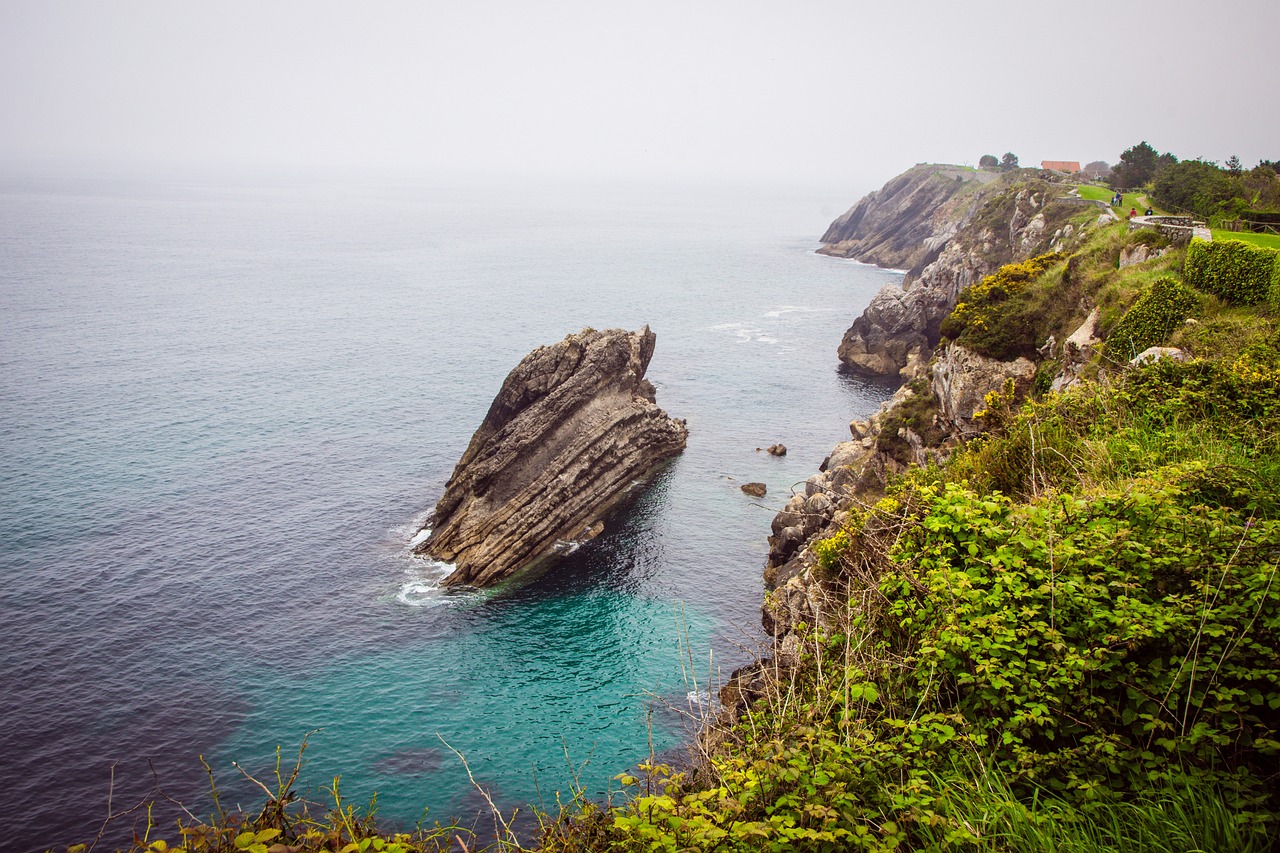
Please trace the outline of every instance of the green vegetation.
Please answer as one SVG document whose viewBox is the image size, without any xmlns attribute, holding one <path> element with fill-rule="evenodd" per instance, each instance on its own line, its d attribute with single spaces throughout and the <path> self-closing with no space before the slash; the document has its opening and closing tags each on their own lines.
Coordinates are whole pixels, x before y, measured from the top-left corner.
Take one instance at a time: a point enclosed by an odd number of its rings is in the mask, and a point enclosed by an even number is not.
<svg viewBox="0 0 1280 853">
<path fill-rule="evenodd" d="M 1089 184 L 1077 185 L 1077 190 L 1081 198 L 1090 200 L 1103 201 L 1109 205 L 1114 197 L 1114 190 L 1097 185 Z"/>
<path fill-rule="evenodd" d="M 1201 299 L 1197 293 L 1173 278 L 1166 277 L 1155 280 L 1143 293 L 1135 304 L 1123 315 L 1106 342 L 1105 353 L 1113 359 L 1128 360 L 1152 346 L 1163 344 L 1168 338 L 1199 306 Z"/>
<path fill-rule="evenodd" d="M 1274 278 L 1280 277 L 1280 252 L 1234 240 L 1208 242 L 1193 240 L 1187 250 L 1185 272 L 1189 284 L 1205 292 L 1213 294 L 1230 303 L 1244 305 L 1255 305 L 1266 300 Z"/>
<path fill-rule="evenodd" d="M 1059 287 L 1060 279 L 1042 279 L 1044 272 L 1064 259 L 1060 253 L 1049 253 L 1019 263 L 1006 265 L 960 293 L 956 306 L 942 324 L 941 333 L 944 338 L 960 342 L 970 350 L 1001 360 L 1034 356 L 1038 345 L 1045 339 L 1045 330 L 1055 325 L 1055 307 L 1068 304 Z"/>
<path fill-rule="evenodd" d="M 1111 206 L 1114 211 L 1121 214 L 1127 214 L 1129 210 L 1136 210 L 1140 214 L 1145 212 L 1149 201 L 1143 192 L 1127 192 L 1122 194 L 1122 201 L 1119 206 L 1111 205 L 1116 190 L 1093 184 L 1080 184 L 1076 188 L 1081 198 L 1098 201 L 1102 201 Z"/>
</svg>

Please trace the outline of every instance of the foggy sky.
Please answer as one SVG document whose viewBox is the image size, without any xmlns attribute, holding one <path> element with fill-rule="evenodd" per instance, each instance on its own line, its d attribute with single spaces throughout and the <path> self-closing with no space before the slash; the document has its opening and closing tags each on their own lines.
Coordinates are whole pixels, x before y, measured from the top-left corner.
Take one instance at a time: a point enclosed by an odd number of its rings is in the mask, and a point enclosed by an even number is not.
<svg viewBox="0 0 1280 853">
<path fill-rule="evenodd" d="M 0 0 L 0 161 L 85 160 L 135 163 L 381 169 L 423 173 L 478 172 L 732 178 L 875 185 L 921 160 L 974 164 L 983 153 L 1015 152 L 1027 166 L 1044 159 L 1116 161 L 1121 151 L 1143 139 L 1182 158 L 1280 159 L 1280 111 L 1276 105 L 1280 2 L 968 3 L 643 0 L 436 2 L 181 2 L 177 0 Z"/>
</svg>

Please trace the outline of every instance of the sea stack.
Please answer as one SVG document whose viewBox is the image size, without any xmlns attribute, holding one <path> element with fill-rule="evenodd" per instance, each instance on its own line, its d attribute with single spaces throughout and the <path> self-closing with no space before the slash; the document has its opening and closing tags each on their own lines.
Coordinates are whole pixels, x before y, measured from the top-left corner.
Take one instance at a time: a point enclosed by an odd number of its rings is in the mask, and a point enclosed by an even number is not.
<svg viewBox="0 0 1280 853">
<path fill-rule="evenodd" d="M 589 538 L 599 531 L 604 516 L 633 485 L 686 447 L 686 422 L 672 418 L 656 405 L 656 391 L 645 375 L 657 338 L 647 325 L 639 331 L 588 329 L 530 353 L 511 371 L 455 469 L 427 525 L 433 533 L 414 550 L 456 566 L 443 583 L 488 587 L 553 554 L 560 543 Z"/>
</svg>

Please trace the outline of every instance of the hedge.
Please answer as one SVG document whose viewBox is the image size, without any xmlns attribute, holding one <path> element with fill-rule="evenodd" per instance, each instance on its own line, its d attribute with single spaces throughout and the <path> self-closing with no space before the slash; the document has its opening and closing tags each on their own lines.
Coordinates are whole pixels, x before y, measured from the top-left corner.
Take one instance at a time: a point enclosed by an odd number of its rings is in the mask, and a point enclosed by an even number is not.
<svg viewBox="0 0 1280 853">
<path fill-rule="evenodd" d="M 1280 314 L 1280 252 L 1277 252 L 1273 266 L 1267 300 L 1269 307 L 1273 313 Z"/>
<path fill-rule="evenodd" d="M 1154 282 L 1121 318 L 1108 337 L 1104 350 L 1109 357 L 1127 360 L 1150 347 L 1162 344 L 1168 337 L 1199 305 L 1201 297 L 1194 291 L 1173 278 L 1165 277 Z"/>
<path fill-rule="evenodd" d="M 1253 305 L 1266 301 L 1275 303 L 1269 293 L 1277 280 L 1277 265 L 1280 252 L 1234 240 L 1207 242 L 1196 239 L 1188 247 L 1184 264 L 1184 275 L 1188 283 L 1202 291 L 1213 294 L 1232 304 Z"/>
</svg>

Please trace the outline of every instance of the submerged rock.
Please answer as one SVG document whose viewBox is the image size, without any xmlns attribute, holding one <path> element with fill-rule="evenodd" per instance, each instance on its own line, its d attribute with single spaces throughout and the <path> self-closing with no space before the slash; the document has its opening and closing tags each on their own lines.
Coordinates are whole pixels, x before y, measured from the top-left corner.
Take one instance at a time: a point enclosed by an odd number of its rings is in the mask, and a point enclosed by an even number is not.
<svg viewBox="0 0 1280 853">
<path fill-rule="evenodd" d="M 639 331 L 589 329 L 529 354 L 511 371 L 453 473 L 427 527 L 433 531 L 414 551 L 456 565 L 443 584 L 489 586 L 552 554 L 559 543 L 587 538 L 599 532 L 603 515 L 658 464 L 682 451 L 687 440 L 686 422 L 671 418 L 655 404 L 656 391 L 644 377 L 657 337 L 646 326 Z"/>
<path fill-rule="evenodd" d="M 742 492 L 752 497 L 761 498 L 765 497 L 767 493 L 767 484 L 759 482 L 751 482 L 742 485 L 740 488 Z"/>
</svg>

